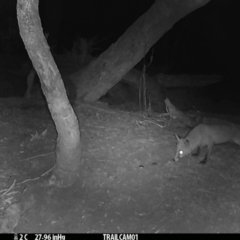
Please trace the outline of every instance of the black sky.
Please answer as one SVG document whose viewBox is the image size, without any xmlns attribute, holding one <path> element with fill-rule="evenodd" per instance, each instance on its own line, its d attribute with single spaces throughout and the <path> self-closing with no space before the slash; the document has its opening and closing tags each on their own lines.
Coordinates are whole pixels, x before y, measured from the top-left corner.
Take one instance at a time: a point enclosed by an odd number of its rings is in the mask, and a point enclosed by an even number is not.
<svg viewBox="0 0 240 240">
<path fill-rule="evenodd" d="M 212 0 L 209 4 L 193 12 L 176 24 L 155 46 L 155 61 L 161 64 L 169 64 L 175 58 L 175 65 L 176 71 L 217 72 L 236 70 L 238 55 L 239 35 L 238 31 L 240 2 L 239 0 Z M 76 36 L 87 37 L 89 38 L 97 36 L 103 39 L 104 48 L 106 48 L 120 37 L 132 23 L 144 13 L 153 4 L 154 0 L 90 0 L 84 1 L 70 0 L 64 7 L 64 17 L 62 21 L 62 30 L 61 32 L 63 43 L 70 43 Z M 175 42 L 179 34 L 181 34 L 180 43 Z"/>
<path fill-rule="evenodd" d="M 162 37 L 154 47 L 154 64 L 170 65 L 175 72 L 217 72 L 225 74 L 227 72 L 234 72 L 238 75 L 239 61 L 239 46 L 240 38 L 239 36 L 240 0 L 212 0 L 209 4 L 193 12 L 173 26 L 173 28 Z M 99 37 L 102 51 L 104 51 L 122 35 L 131 24 L 139 18 L 153 4 L 154 0 L 62 0 L 62 18 L 57 42 L 65 48 L 70 48 L 74 40 L 78 37 L 88 38 Z M 0 29 L 2 40 L 5 36 L 10 26 L 15 26 L 16 31 L 19 32 L 16 17 L 16 0 L 3 0 L 0 11 Z M 40 0 L 40 14 L 44 28 L 47 28 L 48 23 L 45 19 L 45 5 L 47 0 Z M 13 47 L 17 45 L 18 41 L 22 44 L 19 35 L 14 41 Z"/>
</svg>

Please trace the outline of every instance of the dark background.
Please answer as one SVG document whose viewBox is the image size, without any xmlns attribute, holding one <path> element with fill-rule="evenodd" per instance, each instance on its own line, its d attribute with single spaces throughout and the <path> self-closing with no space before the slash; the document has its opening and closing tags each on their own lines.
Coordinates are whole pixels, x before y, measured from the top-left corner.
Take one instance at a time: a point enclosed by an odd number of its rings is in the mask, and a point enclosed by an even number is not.
<svg viewBox="0 0 240 240">
<path fill-rule="evenodd" d="M 145 61 L 150 61 L 150 56 L 153 52 L 153 61 L 152 65 L 161 72 L 162 66 L 168 66 L 168 73 L 208 74 L 215 73 L 223 75 L 225 80 L 231 88 L 238 96 L 239 76 L 239 44 L 240 40 L 239 27 L 239 18 L 240 0 L 213 0 L 203 7 L 193 12 L 181 20 L 153 46 L 154 51 L 150 50 L 146 57 Z M 62 52 L 67 49 L 71 49 L 73 43 L 77 37 L 90 39 L 97 38 L 97 44 L 96 49 L 92 54 L 97 56 L 104 51 L 120 37 L 128 27 L 144 13 L 155 2 L 151 0 L 57 0 L 40 0 L 40 14 L 44 31 L 49 32 L 50 36 L 49 44 L 57 46 L 56 51 Z M 0 50 L 1 54 L 26 54 L 22 41 L 19 35 L 16 13 L 16 0 L 0 0 L 0 36 L 1 46 Z M 60 14 L 59 23 L 59 31 L 54 32 L 50 27 L 51 16 L 56 13 Z M 47 1 L 52 1 L 51 10 L 52 14 L 49 14 Z"/>
</svg>

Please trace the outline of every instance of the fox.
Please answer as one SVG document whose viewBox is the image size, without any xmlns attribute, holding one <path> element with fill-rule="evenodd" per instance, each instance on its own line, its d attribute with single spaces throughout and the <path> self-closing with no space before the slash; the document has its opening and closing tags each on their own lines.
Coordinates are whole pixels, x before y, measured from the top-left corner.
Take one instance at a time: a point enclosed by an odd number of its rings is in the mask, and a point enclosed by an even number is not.
<svg viewBox="0 0 240 240">
<path fill-rule="evenodd" d="M 198 163 L 202 164 L 206 164 L 210 157 L 211 152 L 214 145 L 228 142 L 232 142 L 240 146 L 240 126 L 236 125 L 232 123 L 227 123 L 223 124 L 200 124 L 195 127 L 187 133 L 187 134 L 184 138 L 180 138 L 179 136 L 175 134 L 177 141 L 177 148 L 176 153 L 173 160 L 176 161 L 191 153 L 194 156 L 198 156 L 200 153 L 202 147 L 206 146 L 207 150 L 204 158 Z"/>
</svg>

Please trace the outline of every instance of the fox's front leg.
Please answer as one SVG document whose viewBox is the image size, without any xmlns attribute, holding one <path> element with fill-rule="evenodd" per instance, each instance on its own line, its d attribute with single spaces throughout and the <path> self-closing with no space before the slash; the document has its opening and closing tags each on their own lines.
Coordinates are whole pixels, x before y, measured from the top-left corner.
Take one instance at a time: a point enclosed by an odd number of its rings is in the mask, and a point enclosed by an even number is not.
<svg viewBox="0 0 240 240">
<path fill-rule="evenodd" d="M 210 157 L 211 152 L 212 148 L 212 145 L 211 145 L 207 147 L 207 151 L 203 160 L 198 163 L 202 164 L 206 164 L 206 163 Z"/>
<path fill-rule="evenodd" d="M 192 153 L 191 155 L 195 157 L 199 156 L 200 152 L 200 147 L 197 147 Z"/>
</svg>

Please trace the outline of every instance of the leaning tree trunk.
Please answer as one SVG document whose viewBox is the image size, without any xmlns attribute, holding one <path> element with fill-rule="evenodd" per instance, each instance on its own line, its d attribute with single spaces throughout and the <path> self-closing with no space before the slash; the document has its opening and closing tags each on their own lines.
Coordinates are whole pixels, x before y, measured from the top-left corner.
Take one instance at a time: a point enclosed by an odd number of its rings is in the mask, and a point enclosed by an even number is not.
<svg viewBox="0 0 240 240">
<path fill-rule="evenodd" d="M 49 50 L 48 46 L 41 27 L 41 23 L 38 12 L 38 4 L 39 0 L 17 0 L 17 14 L 20 31 L 21 36 L 25 45 L 26 49 L 40 79 L 42 89 L 48 103 L 48 106 L 57 129 L 58 135 L 56 149 L 56 167 L 51 179 L 51 182 L 59 186 L 70 186 L 77 178 L 80 165 L 81 154 L 80 133 L 77 119 L 67 97 L 63 82 L 58 69 Z"/>
<path fill-rule="evenodd" d="M 77 101 L 82 99 L 89 102 L 93 102 L 100 98 L 103 95 L 119 81 L 124 77 L 124 75 L 138 63 L 155 43 L 162 37 L 164 33 L 168 31 L 177 21 L 196 9 L 208 3 L 211 0 L 156 0 L 152 7 L 144 14 L 120 37 L 116 43 L 103 53 L 95 60 L 91 62 L 89 66 L 81 71 L 73 74 L 69 77 L 77 86 Z"/>
</svg>

